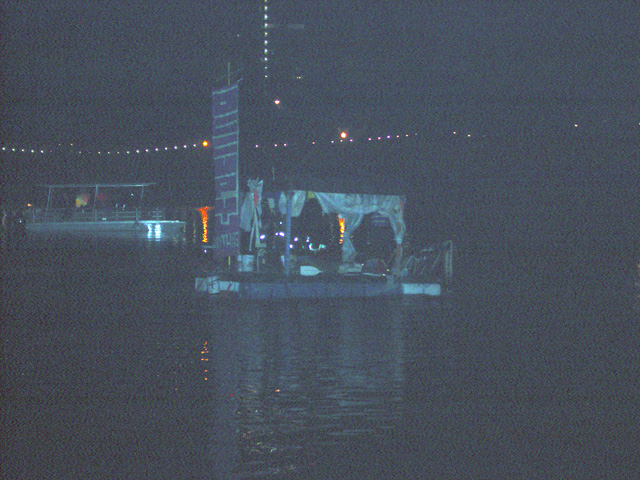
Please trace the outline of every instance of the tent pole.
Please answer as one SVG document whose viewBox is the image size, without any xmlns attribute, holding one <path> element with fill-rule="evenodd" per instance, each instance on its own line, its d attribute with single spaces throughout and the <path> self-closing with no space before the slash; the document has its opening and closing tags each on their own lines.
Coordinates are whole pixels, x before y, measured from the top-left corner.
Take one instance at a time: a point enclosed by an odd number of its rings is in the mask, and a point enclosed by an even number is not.
<svg viewBox="0 0 640 480">
<path fill-rule="evenodd" d="M 292 200 L 292 193 L 290 190 L 286 192 L 286 212 L 285 235 L 285 241 L 284 264 L 284 270 L 285 276 L 290 276 L 290 250 L 289 246 L 291 242 L 291 222 Z"/>
<path fill-rule="evenodd" d="M 99 186 L 97 183 L 95 186 L 94 198 L 93 203 L 93 210 L 95 211 L 97 207 L 97 201 Z"/>
<path fill-rule="evenodd" d="M 93 203 L 93 210 L 92 208 L 93 214 L 94 219 L 92 220 L 97 221 L 97 201 L 99 185 L 97 184 L 96 183 L 95 188 Z"/>
<path fill-rule="evenodd" d="M 144 185 L 142 185 L 141 190 L 141 192 L 139 202 L 138 211 L 136 215 L 136 221 L 140 221 L 139 220 L 141 217 L 142 207 L 142 203 L 144 195 Z"/>
<path fill-rule="evenodd" d="M 52 191 L 53 187 L 51 186 L 49 186 L 47 199 L 47 203 L 45 213 L 45 221 L 48 220 L 48 215 L 51 199 Z"/>
</svg>

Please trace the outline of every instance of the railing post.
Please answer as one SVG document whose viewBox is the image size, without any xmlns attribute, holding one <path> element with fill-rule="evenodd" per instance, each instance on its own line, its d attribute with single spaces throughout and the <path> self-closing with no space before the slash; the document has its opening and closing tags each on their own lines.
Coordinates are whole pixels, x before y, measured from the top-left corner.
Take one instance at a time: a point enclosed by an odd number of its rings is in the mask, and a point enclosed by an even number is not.
<svg viewBox="0 0 640 480">
<path fill-rule="evenodd" d="M 444 263 L 445 269 L 445 279 L 448 285 L 452 284 L 453 268 L 453 242 L 450 240 L 445 243 L 448 247 L 445 253 Z"/>
<path fill-rule="evenodd" d="M 284 264 L 284 272 L 286 276 L 290 276 L 290 248 L 289 248 L 291 240 L 291 227 L 292 193 L 291 191 L 286 191 L 286 212 L 285 235 L 285 241 Z"/>
</svg>

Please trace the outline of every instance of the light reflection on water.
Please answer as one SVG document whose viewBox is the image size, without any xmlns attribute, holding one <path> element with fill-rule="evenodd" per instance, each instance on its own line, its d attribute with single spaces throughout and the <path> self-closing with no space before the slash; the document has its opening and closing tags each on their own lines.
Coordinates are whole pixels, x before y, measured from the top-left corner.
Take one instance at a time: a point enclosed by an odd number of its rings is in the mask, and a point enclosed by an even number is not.
<svg viewBox="0 0 640 480">
<path fill-rule="evenodd" d="M 401 402 L 405 385 L 404 370 L 405 357 L 401 315 L 396 305 L 377 301 L 370 305 L 357 301 L 349 303 L 302 303 L 295 305 L 264 305 L 220 312 L 224 317 L 215 320 L 208 341 L 211 376 L 218 399 L 216 426 L 218 432 L 226 432 L 227 437 L 217 435 L 212 453 L 219 459 L 233 459 L 224 467 L 243 476 L 312 470 L 331 460 L 325 454 L 327 450 L 336 451 L 361 439 L 381 436 L 394 429 L 401 416 Z M 372 306 L 379 310 L 372 316 Z"/>
</svg>

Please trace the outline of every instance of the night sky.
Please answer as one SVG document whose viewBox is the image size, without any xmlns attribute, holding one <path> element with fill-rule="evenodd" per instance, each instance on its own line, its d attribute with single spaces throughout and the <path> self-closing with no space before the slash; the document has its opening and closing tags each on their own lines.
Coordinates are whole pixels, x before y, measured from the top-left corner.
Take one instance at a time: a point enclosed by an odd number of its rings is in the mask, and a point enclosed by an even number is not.
<svg viewBox="0 0 640 480">
<path fill-rule="evenodd" d="M 283 22 L 305 24 L 290 53 L 292 60 L 304 66 L 304 76 L 295 93 L 286 89 L 266 93 L 281 98 L 289 117 L 315 125 L 303 131 L 310 141 L 324 141 L 344 127 L 359 138 L 390 133 L 416 133 L 427 142 L 456 132 L 478 138 L 507 139 L 524 135 L 543 136 L 579 130 L 591 138 L 614 135 L 633 139 L 640 135 L 640 31 L 640 8 L 633 2 L 385 2 L 325 0 L 321 2 L 271 2 Z M 192 147 L 176 152 L 136 158 L 123 155 L 106 160 L 94 152 L 198 144 L 211 133 L 211 90 L 224 81 L 228 61 L 246 79 L 254 59 L 250 57 L 248 25 L 259 21 L 257 3 L 240 0 L 155 2 L 22 0 L 2 3 L 2 91 L 1 144 L 6 148 L 44 149 L 49 154 L 1 152 L 7 197 L 36 183 L 103 180 L 117 178 L 146 180 L 180 175 L 200 180 L 193 188 L 202 188 L 202 177 L 210 163 L 210 151 Z"/>
</svg>

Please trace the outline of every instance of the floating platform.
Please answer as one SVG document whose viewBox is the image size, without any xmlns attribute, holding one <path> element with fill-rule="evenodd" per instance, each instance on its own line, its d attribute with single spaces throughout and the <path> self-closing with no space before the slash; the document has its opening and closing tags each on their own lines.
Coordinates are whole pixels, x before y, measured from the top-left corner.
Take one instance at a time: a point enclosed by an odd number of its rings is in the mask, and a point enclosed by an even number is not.
<svg viewBox="0 0 640 480">
<path fill-rule="evenodd" d="M 252 300 L 347 298 L 364 297 L 399 296 L 403 295 L 436 297 L 442 295 L 442 286 L 438 281 L 424 283 L 395 281 L 391 276 L 383 275 L 351 275 L 331 274 L 308 277 L 295 275 L 290 277 L 283 276 L 263 275 L 255 273 L 238 273 L 217 275 L 215 274 L 195 279 L 195 288 L 197 292 L 221 296 Z"/>
</svg>

